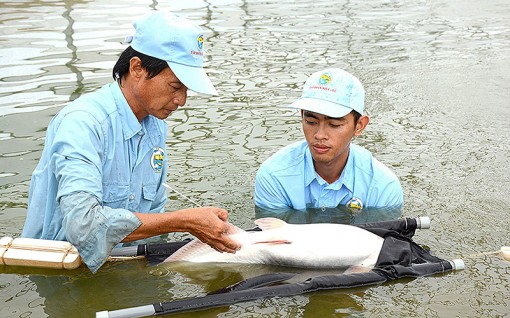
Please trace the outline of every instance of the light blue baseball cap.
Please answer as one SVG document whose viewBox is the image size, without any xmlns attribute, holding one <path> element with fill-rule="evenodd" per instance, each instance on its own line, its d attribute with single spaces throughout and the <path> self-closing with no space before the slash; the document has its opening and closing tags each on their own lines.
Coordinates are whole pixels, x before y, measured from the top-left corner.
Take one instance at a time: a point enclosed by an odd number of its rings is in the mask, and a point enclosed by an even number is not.
<svg viewBox="0 0 510 318">
<path fill-rule="evenodd" d="M 134 36 L 126 38 L 126 42 L 131 44 L 132 48 L 140 53 L 166 61 L 173 72 L 184 85 L 195 92 L 200 93 L 214 95 L 218 94 L 211 81 L 203 68 L 203 52 L 204 39 L 202 29 L 190 21 L 176 14 L 154 11 L 134 21 L 133 24 L 135 31 Z"/>
<path fill-rule="evenodd" d="M 289 107 L 305 110 L 325 115 L 334 118 L 339 118 L 344 116 L 353 110 L 363 115 L 365 91 L 360 81 L 353 75 L 339 68 L 329 68 L 313 73 L 306 81 L 302 92 L 302 96 L 296 101 L 292 103 Z"/>
</svg>

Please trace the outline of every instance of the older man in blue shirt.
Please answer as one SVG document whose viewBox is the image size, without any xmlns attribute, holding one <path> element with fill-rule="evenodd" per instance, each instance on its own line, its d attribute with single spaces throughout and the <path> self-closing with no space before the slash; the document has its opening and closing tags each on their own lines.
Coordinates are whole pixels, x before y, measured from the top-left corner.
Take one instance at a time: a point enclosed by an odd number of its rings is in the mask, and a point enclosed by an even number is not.
<svg viewBox="0 0 510 318">
<path fill-rule="evenodd" d="M 294 102 L 290 107 L 300 109 L 305 140 L 287 146 L 277 152 L 264 162 L 257 172 L 255 184 L 255 205 L 260 208 L 274 211 L 291 209 L 298 210 L 305 210 L 309 208 L 334 208 L 342 205 L 355 210 L 367 208 L 398 207 L 403 203 L 402 187 L 397 177 L 390 169 L 373 157 L 369 151 L 351 142 L 354 137 L 359 136 L 368 124 L 370 118 L 364 114 L 364 89 L 357 78 L 344 70 L 336 68 L 330 68 L 312 74 L 305 83 L 301 98 Z"/>
<path fill-rule="evenodd" d="M 227 210 L 215 207 L 195 208 L 163 213 L 167 199 L 164 185 L 168 166 L 165 145 L 168 127 L 163 120 L 186 102 L 188 88 L 203 94 L 218 94 L 202 67 L 204 39 L 200 28 L 189 21 L 176 15 L 153 12 L 134 22 L 135 36 L 129 38 L 131 45 L 122 53 L 113 69 L 114 82 L 103 87 L 97 91 L 83 96 L 62 109 L 53 119 L 49 125 L 42 157 L 32 176 L 26 222 L 22 233 L 23 237 L 68 241 L 74 245 L 91 271 L 96 272 L 106 260 L 112 248 L 120 242 L 132 241 L 171 232 L 189 232 L 219 251 L 234 252 L 240 247 L 226 235 L 230 228 Z"/>
</svg>

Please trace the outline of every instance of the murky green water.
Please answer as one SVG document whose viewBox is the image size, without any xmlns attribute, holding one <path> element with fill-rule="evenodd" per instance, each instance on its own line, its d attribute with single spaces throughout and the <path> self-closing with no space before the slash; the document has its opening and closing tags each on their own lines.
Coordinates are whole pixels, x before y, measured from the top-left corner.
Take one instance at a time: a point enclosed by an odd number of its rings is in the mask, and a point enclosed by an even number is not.
<svg viewBox="0 0 510 318">
<path fill-rule="evenodd" d="M 371 150 L 382 161 L 391 166 L 403 182 L 405 201 L 403 217 L 430 216 L 433 228 L 416 234 L 416 241 L 431 248 L 438 257 L 465 259 L 465 271 L 347 291 L 329 291 L 291 297 L 266 299 L 177 316 L 188 317 L 501 317 L 510 315 L 510 263 L 495 255 L 473 257 L 476 253 L 493 251 L 510 244 L 509 210 L 510 206 L 510 4 L 507 0 L 357 1 L 237 1 L 233 0 L 187 1 L 0 1 L 0 236 L 19 236 L 24 221 L 30 175 L 36 165 L 43 146 L 46 126 L 53 115 L 68 101 L 111 81 L 111 68 L 125 46 L 120 43 L 131 30 L 130 23 L 136 16 L 154 8 L 165 10 L 171 7 L 201 24 L 207 31 L 209 72 L 221 95 L 209 99 L 191 96 L 187 106 L 167 119 L 170 128 L 168 145 L 171 167 L 168 182 L 182 193 L 203 204 L 216 204 L 229 209 L 232 223 L 250 229 L 254 215 L 252 200 L 254 175 L 260 163 L 278 148 L 302 137 L 297 113 L 282 107 L 300 95 L 300 87 L 310 73 L 330 65 L 350 69 L 365 85 L 371 122 L 363 136 L 355 141 Z M 95 276 L 83 268 L 68 272 L 0 267 L 0 317 L 91 317 L 97 312 L 197 296 L 254 275 L 277 270 L 269 267 L 202 268 L 178 271 L 148 266 L 143 260 L 124 263 L 109 263 Z M 168 209 L 182 208 L 191 204 L 172 193 Z M 182 239 L 183 235 L 168 238 Z"/>
</svg>

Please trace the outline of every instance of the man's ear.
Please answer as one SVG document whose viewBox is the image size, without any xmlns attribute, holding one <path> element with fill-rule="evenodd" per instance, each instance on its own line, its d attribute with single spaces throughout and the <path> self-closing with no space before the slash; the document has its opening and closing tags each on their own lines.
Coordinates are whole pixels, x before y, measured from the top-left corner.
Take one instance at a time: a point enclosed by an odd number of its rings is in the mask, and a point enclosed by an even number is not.
<svg viewBox="0 0 510 318">
<path fill-rule="evenodd" d="M 368 124 L 369 122 L 369 117 L 364 115 L 358 119 L 358 120 L 356 124 L 355 131 L 355 136 L 360 136 Z"/>
<path fill-rule="evenodd" d="M 130 65 L 129 72 L 132 78 L 136 80 L 138 80 L 145 76 L 145 70 L 142 66 L 142 64 L 140 58 L 135 56 L 136 57 L 131 58 L 130 61 Z"/>
</svg>

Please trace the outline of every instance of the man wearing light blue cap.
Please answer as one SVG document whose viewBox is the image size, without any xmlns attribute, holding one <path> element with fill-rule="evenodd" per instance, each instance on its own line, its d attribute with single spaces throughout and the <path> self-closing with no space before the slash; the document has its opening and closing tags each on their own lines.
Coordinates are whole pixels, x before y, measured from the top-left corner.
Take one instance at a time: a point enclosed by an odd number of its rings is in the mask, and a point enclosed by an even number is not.
<svg viewBox="0 0 510 318">
<path fill-rule="evenodd" d="M 22 233 L 23 237 L 68 241 L 74 245 L 91 271 L 96 272 L 106 260 L 115 244 L 173 232 L 189 232 L 219 251 L 234 252 L 240 247 L 226 235 L 230 228 L 227 210 L 215 207 L 193 208 L 164 213 L 167 197 L 164 185 L 166 180 L 168 162 L 166 151 L 167 126 L 164 119 L 186 102 L 188 88 L 202 94 L 218 94 L 202 67 L 204 38 L 201 29 L 189 21 L 176 15 L 153 12 L 134 22 L 135 34 L 127 39 L 132 44 L 121 55 L 113 69 L 114 82 L 106 85 L 97 91 L 80 97 L 62 109 L 52 120 L 48 128 L 42 157 L 32 176 L 29 194 L 27 217 Z"/>
<path fill-rule="evenodd" d="M 330 68 L 312 74 L 305 83 L 301 98 L 289 106 L 301 110 L 302 122 L 305 139 L 285 147 L 274 154 L 262 164 L 257 173 L 255 184 L 255 206 L 267 210 L 305 210 L 309 208 L 332 208 L 343 206 L 356 210 L 367 208 L 398 207 L 403 204 L 403 193 L 399 180 L 391 170 L 380 162 L 367 150 L 350 142 L 355 137 L 360 136 L 370 120 L 364 114 L 364 89 L 358 79 L 346 71 L 336 68 Z"/>
</svg>

